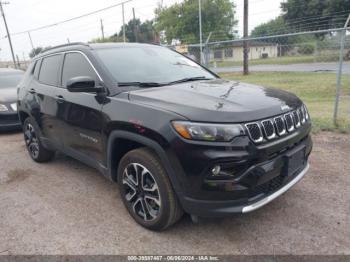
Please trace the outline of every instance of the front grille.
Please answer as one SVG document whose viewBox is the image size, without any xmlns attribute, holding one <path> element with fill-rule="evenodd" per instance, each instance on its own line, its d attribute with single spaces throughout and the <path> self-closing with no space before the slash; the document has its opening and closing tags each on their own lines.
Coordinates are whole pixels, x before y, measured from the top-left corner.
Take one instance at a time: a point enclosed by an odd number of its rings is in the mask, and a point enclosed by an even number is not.
<svg viewBox="0 0 350 262">
<path fill-rule="evenodd" d="M 284 117 L 277 117 L 273 120 L 275 120 L 276 127 L 278 135 L 281 136 L 285 134 L 286 133 L 286 129 L 285 124 L 283 118 Z"/>
<path fill-rule="evenodd" d="M 299 110 L 300 120 L 301 118 L 301 124 L 304 124 L 306 120 L 305 115 L 304 107 L 301 107 Z"/>
<path fill-rule="evenodd" d="M 276 136 L 274 126 L 272 120 L 264 120 L 266 121 L 262 121 L 262 125 L 266 136 L 268 139 L 271 139 L 275 137 Z"/>
<path fill-rule="evenodd" d="M 256 186 L 250 193 L 250 197 L 254 197 L 259 195 L 262 194 L 270 194 L 276 191 L 282 187 L 284 180 L 285 177 L 281 175 L 278 176 L 263 184 Z"/>
<path fill-rule="evenodd" d="M 293 112 L 294 121 L 295 125 L 296 128 L 300 127 L 301 122 L 300 124 L 300 118 L 297 110 Z"/>
<path fill-rule="evenodd" d="M 0 121 L 18 121 L 19 119 L 19 118 L 18 114 L 0 114 Z"/>
<path fill-rule="evenodd" d="M 266 119 L 252 123 L 249 123 L 245 125 L 251 140 L 256 143 L 260 143 L 267 140 L 272 140 L 292 132 L 300 127 L 305 124 L 308 120 L 308 115 L 305 107 L 304 106 L 297 109 L 282 116 L 278 116 L 272 119 Z"/>
<path fill-rule="evenodd" d="M 294 130 L 294 124 L 292 114 L 287 114 L 286 113 L 285 118 L 287 129 L 287 131 L 290 132 Z"/>
<path fill-rule="evenodd" d="M 250 123 L 252 124 L 247 124 L 246 126 L 249 132 L 251 139 L 255 142 L 261 142 L 263 140 L 263 136 L 259 125 L 256 123 Z"/>
</svg>

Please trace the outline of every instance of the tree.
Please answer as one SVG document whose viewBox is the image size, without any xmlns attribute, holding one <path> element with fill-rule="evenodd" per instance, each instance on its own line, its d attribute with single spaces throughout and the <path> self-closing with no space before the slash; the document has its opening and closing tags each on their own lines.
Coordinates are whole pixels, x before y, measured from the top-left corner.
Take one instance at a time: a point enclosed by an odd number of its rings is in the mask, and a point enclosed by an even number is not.
<svg viewBox="0 0 350 262">
<path fill-rule="evenodd" d="M 30 51 L 29 56 L 31 58 L 33 58 L 40 53 L 43 52 L 48 49 L 52 47 L 49 46 L 47 47 L 38 47 L 34 48 Z"/>
<path fill-rule="evenodd" d="M 89 43 L 98 43 L 115 42 L 123 42 L 123 38 L 119 37 L 120 36 L 113 35 L 113 36 L 102 38 L 96 38 L 92 39 Z"/>
<path fill-rule="evenodd" d="M 126 38 L 130 41 L 128 42 L 133 42 L 150 43 L 157 42 L 158 36 L 157 38 L 157 34 L 153 25 L 153 21 L 151 20 L 146 20 L 145 22 L 141 23 L 140 19 L 131 19 L 125 26 L 125 32 Z M 120 37 L 124 36 L 123 35 L 123 27 L 121 27 L 119 34 L 116 34 Z"/>
<path fill-rule="evenodd" d="M 289 26 L 299 30 L 300 31 L 309 31 L 325 29 L 337 27 L 342 27 L 344 24 L 350 11 L 350 0 L 312 0 L 308 1 L 302 0 L 288 0 L 285 2 L 281 3 L 281 7 L 283 12 L 284 12 L 283 17 Z"/>
<path fill-rule="evenodd" d="M 304 54 L 312 54 L 315 50 L 315 37 L 311 35 L 299 35 L 295 36 L 286 36 L 267 38 L 259 41 L 265 42 L 274 43 L 279 45 L 279 54 L 282 55 L 294 48 L 298 46 L 299 53 Z M 285 23 L 284 18 L 280 16 L 266 23 L 259 25 L 253 29 L 251 33 L 251 37 L 261 37 L 277 35 L 281 35 L 289 33 L 291 29 L 289 25 Z"/>
<path fill-rule="evenodd" d="M 155 12 L 156 16 L 155 21 L 155 27 L 158 32 L 163 32 L 165 37 L 164 41 L 169 44 L 174 40 L 180 40 L 183 44 L 195 43 L 199 43 L 199 27 L 198 20 L 199 22 L 198 1 L 191 0 L 184 0 L 183 2 L 175 4 L 169 7 L 158 7 Z M 217 35 L 220 35 L 220 40 L 232 39 L 234 36 L 233 28 L 237 22 L 234 15 L 234 4 L 229 0 L 207 0 L 202 2 L 202 27 L 203 35 L 208 35 L 211 31 Z"/>
<path fill-rule="evenodd" d="M 284 20 L 282 16 L 280 16 L 276 18 L 265 23 L 261 24 L 257 26 L 252 30 L 251 35 L 253 37 L 259 37 L 272 35 L 288 33 L 289 29 L 288 25 L 286 25 Z"/>
</svg>

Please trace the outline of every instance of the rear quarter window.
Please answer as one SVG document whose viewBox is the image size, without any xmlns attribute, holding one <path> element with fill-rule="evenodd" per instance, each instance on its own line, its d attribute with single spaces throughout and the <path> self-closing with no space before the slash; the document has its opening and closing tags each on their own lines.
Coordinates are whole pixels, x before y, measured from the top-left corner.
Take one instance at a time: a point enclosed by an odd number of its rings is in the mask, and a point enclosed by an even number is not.
<svg viewBox="0 0 350 262">
<path fill-rule="evenodd" d="M 62 55 L 51 55 L 53 56 L 46 57 L 42 59 L 42 63 L 40 69 L 39 77 L 39 81 L 44 84 L 55 86 L 58 86 L 58 79 L 60 68 L 60 66 Z"/>
</svg>

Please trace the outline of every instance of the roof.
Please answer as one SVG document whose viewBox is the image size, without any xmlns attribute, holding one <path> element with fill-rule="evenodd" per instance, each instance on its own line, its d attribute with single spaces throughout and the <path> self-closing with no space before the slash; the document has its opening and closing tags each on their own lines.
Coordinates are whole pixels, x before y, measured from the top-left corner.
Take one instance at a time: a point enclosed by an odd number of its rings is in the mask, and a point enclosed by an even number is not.
<svg viewBox="0 0 350 262">
<path fill-rule="evenodd" d="M 59 45 L 48 49 L 37 55 L 34 59 L 39 58 L 48 54 L 73 50 L 78 48 L 79 49 L 96 49 L 111 48 L 115 47 L 115 48 L 119 47 L 142 46 L 155 46 L 155 44 L 139 43 L 111 43 L 113 42 L 107 43 L 89 43 L 91 44 L 81 42 L 77 42 L 75 43 L 70 43 L 62 45 Z"/>
</svg>

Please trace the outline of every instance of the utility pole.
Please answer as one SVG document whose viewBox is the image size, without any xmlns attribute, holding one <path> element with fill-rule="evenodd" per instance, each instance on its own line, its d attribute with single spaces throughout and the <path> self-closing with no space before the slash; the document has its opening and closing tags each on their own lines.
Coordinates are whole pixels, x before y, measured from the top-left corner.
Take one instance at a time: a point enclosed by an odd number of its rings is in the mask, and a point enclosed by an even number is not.
<svg viewBox="0 0 350 262">
<path fill-rule="evenodd" d="M 100 19 L 101 27 L 102 39 L 103 41 L 105 37 L 104 34 L 104 30 L 103 21 L 104 20 Z"/>
<path fill-rule="evenodd" d="M 201 0 L 198 0 L 199 10 L 199 29 L 200 45 L 200 64 L 202 64 L 203 49 L 202 42 L 203 42 L 202 35 L 202 19 L 201 4 Z"/>
<path fill-rule="evenodd" d="M 135 38 L 135 42 L 138 42 L 139 38 L 138 40 L 138 25 L 136 23 L 135 10 L 136 9 L 132 8 L 133 12 L 133 29 Z"/>
<path fill-rule="evenodd" d="M 16 67 L 17 69 L 16 61 L 13 49 L 11 38 L 8 28 L 5 15 L 3 8 L 3 4 L 10 4 L 7 2 L 1 2 L 0 0 L 0 8 L 1 14 L 3 18 L 7 34 L 7 35 L 9 42 L 10 47 L 13 61 L 15 69 Z"/>
<path fill-rule="evenodd" d="M 123 27 L 123 39 L 124 43 L 126 42 L 125 27 L 125 20 L 124 5 L 124 1 L 122 4 L 122 13 Z"/>
<path fill-rule="evenodd" d="M 17 54 L 16 56 L 18 68 L 20 68 L 20 63 L 19 56 Z"/>
<path fill-rule="evenodd" d="M 244 75 L 248 75 L 249 73 L 248 62 L 249 44 L 247 40 L 246 40 L 248 37 L 248 0 L 244 0 L 244 34 L 243 39 L 244 37 L 243 48 L 243 70 Z"/>
<path fill-rule="evenodd" d="M 206 67 L 209 67 L 210 54 L 210 50 L 208 44 L 212 35 L 212 32 L 210 32 L 208 37 L 207 38 L 205 42 L 204 51 L 204 62 Z"/>
<path fill-rule="evenodd" d="M 31 36 L 30 31 L 28 31 L 28 35 L 31 45 L 32 49 L 34 50 L 35 49 Z"/>
</svg>

